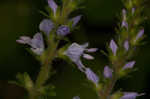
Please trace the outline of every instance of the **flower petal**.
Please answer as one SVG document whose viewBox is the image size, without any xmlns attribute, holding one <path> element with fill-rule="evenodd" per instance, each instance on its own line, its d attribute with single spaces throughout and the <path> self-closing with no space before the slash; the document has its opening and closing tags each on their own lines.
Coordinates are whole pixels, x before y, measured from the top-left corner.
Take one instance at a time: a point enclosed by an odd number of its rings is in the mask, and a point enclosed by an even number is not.
<svg viewBox="0 0 150 99">
<path fill-rule="evenodd" d="M 134 66 L 136 62 L 135 61 L 131 61 L 126 64 L 125 65 L 123 68 L 125 70 L 126 69 L 130 69 L 134 67 L 132 66 Z"/>
<path fill-rule="evenodd" d="M 91 81 L 96 85 L 98 85 L 99 79 L 99 78 L 90 68 L 86 68 L 85 72 L 87 79 Z"/>
<path fill-rule="evenodd" d="M 82 16 L 80 15 L 78 16 L 77 16 L 71 19 L 72 23 L 73 21 L 72 27 L 75 27 L 77 25 L 80 20 Z"/>
<path fill-rule="evenodd" d="M 33 39 L 32 39 L 29 37 L 25 36 L 21 36 L 19 40 L 16 40 L 17 42 L 23 44 L 27 44 L 31 46 L 31 50 L 38 55 L 41 55 L 44 50 L 44 44 L 43 37 L 41 33 L 36 33 L 33 37 Z"/>
<path fill-rule="evenodd" d="M 144 95 L 145 94 L 139 94 L 136 92 L 124 92 L 124 95 L 119 99 L 136 99 L 136 97 Z"/>
<path fill-rule="evenodd" d="M 94 57 L 88 54 L 83 54 L 83 58 L 84 58 L 88 60 L 93 60 L 94 58 Z"/>
<path fill-rule="evenodd" d="M 20 39 L 19 39 L 15 41 L 21 44 L 30 44 L 31 42 L 31 38 L 27 36 L 21 36 Z"/>
<path fill-rule="evenodd" d="M 127 39 L 124 43 L 124 47 L 127 52 L 129 48 L 129 43 Z"/>
<path fill-rule="evenodd" d="M 116 55 L 116 54 L 118 47 L 114 40 L 111 40 L 110 45 L 109 46 L 112 51 L 114 55 L 115 57 Z"/>
<path fill-rule="evenodd" d="M 48 4 L 49 6 L 52 10 L 54 14 L 55 15 L 56 15 L 57 7 L 58 7 L 54 0 L 48 0 Z"/>
<path fill-rule="evenodd" d="M 41 33 L 36 33 L 31 41 L 31 46 L 34 48 L 44 48 L 44 42 L 43 37 Z"/>
<path fill-rule="evenodd" d="M 112 78 L 112 74 L 113 70 L 107 66 L 104 67 L 104 72 L 103 73 L 105 78 Z"/>
<path fill-rule="evenodd" d="M 62 26 L 58 27 L 57 31 L 57 35 L 64 36 L 68 35 L 70 32 L 70 28 L 69 27 L 65 25 L 60 25 Z"/>
<path fill-rule="evenodd" d="M 82 60 L 79 60 L 75 62 L 75 63 L 80 71 L 83 72 L 84 72 L 85 68 L 85 67 L 81 61 Z"/>
<path fill-rule="evenodd" d="M 135 42 L 144 35 L 144 29 L 141 29 L 138 33 L 136 37 Z"/>
<path fill-rule="evenodd" d="M 91 49 L 87 49 L 84 51 L 91 53 L 95 52 L 99 49 L 97 48 L 89 48 Z"/>
<path fill-rule="evenodd" d="M 76 43 L 72 43 L 74 44 L 70 45 L 68 49 L 67 50 L 66 52 L 65 50 L 65 55 L 69 57 L 73 62 L 78 62 L 76 61 L 80 60 L 81 54 L 82 56 L 84 52 L 84 48 L 80 45 Z"/>
<path fill-rule="evenodd" d="M 42 20 L 39 26 L 40 31 L 44 31 L 42 32 L 46 33 L 47 37 L 48 36 L 50 32 L 54 27 L 54 25 L 52 21 L 48 19 L 43 19 L 45 20 Z"/>
</svg>

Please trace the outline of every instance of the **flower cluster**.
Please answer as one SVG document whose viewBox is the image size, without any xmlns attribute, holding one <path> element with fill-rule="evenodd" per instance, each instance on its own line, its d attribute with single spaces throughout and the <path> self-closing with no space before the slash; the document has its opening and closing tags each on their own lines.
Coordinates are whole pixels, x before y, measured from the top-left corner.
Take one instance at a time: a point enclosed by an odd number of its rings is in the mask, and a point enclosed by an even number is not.
<svg viewBox="0 0 150 99">
<path fill-rule="evenodd" d="M 53 68 L 51 66 L 52 61 L 54 60 L 57 55 L 57 53 L 60 49 L 58 47 L 59 41 L 64 40 L 67 35 L 71 33 L 71 32 L 75 27 L 77 25 L 81 18 L 81 15 L 76 16 L 71 18 L 69 17 L 71 12 L 77 9 L 78 2 L 77 1 L 69 0 L 63 0 L 62 4 L 58 5 L 54 0 L 49 0 L 47 1 L 48 5 L 48 8 L 46 9 L 48 13 L 48 15 L 43 12 L 41 13 L 48 17 L 44 19 L 40 22 L 39 27 L 39 32 L 34 35 L 33 38 L 26 36 L 22 36 L 17 40 L 16 41 L 17 43 L 29 45 L 31 50 L 35 55 L 36 58 L 37 56 L 40 58 L 38 58 L 42 66 L 40 71 L 35 82 L 31 80 L 30 75 L 26 74 L 27 76 L 30 80 L 26 81 L 24 75 L 19 77 L 18 81 L 15 83 L 22 86 L 28 91 L 30 99 L 36 99 L 43 95 L 44 96 L 46 95 L 47 97 L 47 93 L 49 94 L 51 93 L 46 91 L 48 90 L 52 90 L 53 88 L 46 87 L 50 85 L 45 85 L 46 82 L 49 78 L 52 73 L 51 73 Z M 86 49 L 86 46 L 88 45 L 83 45 L 83 48 L 80 48 L 79 51 L 81 50 L 87 50 L 88 52 L 92 52 L 92 49 Z M 86 58 L 90 58 L 91 57 L 87 55 L 89 54 L 84 54 L 85 59 Z M 28 86 L 31 82 L 32 83 L 32 87 L 26 87 L 27 84 Z M 80 62 L 77 63 L 81 65 L 83 63 L 78 63 Z M 77 47 L 81 45 L 74 44 L 78 46 Z M 82 51 L 80 53 L 82 54 Z M 21 85 L 20 82 L 21 82 L 22 82 Z M 24 79 L 21 81 L 20 80 Z"/>
<path fill-rule="evenodd" d="M 141 5 L 141 2 L 136 0 L 127 0 L 122 2 L 124 3 L 126 8 L 122 10 L 122 14 L 121 23 L 118 30 L 117 29 L 118 35 L 118 39 L 114 40 L 114 39 L 111 40 L 108 47 L 108 53 L 110 54 L 107 54 L 108 58 L 110 61 L 109 65 L 104 66 L 103 75 L 104 76 L 100 78 L 105 78 L 100 80 L 99 81 L 99 77 L 90 69 L 85 67 L 83 64 L 79 66 L 79 62 L 81 64 L 81 59 L 80 61 L 74 61 L 74 56 L 76 56 L 77 54 L 78 58 L 77 59 L 79 60 L 79 57 L 83 56 L 83 49 L 80 54 L 73 50 L 73 53 L 74 54 L 70 54 L 72 51 L 68 50 L 67 51 L 68 54 L 66 54 L 78 67 L 82 72 L 84 68 L 87 79 L 92 81 L 96 86 L 97 93 L 99 93 L 98 95 L 100 99 L 136 99 L 136 97 L 144 95 L 143 93 L 140 94 L 136 92 L 120 92 L 120 90 L 118 95 L 118 92 L 112 92 L 112 90 L 117 80 L 122 77 L 127 75 L 133 68 L 135 65 L 136 61 L 131 59 L 135 50 L 137 46 L 140 43 L 144 36 L 144 30 L 140 25 L 142 21 L 141 22 L 140 17 L 142 20 L 141 11 L 143 11 L 139 9 Z M 77 96 L 72 99 L 78 99 L 79 97 Z M 67 48 L 70 49 L 71 47 Z M 85 58 L 88 59 L 90 58 Z"/>
<path fill-rule="evenodd" d="M 95 85 L 98 85 L 99 79 L 99 78 L 91 69 L 84 66 L 81 60 L 81 56 L 82 57 L 88 60 L 93 60 L 94 58 L 94 57 L 90 55 L 85 53 L 85 52 L 90 53 L 96 52 L 98 49 L 96 48 L 87 48 L 89 44 L 87 43 L 86 43 L 82 45 L 76 44 L 78 43 L 74 43 L 70 45 L 68 49 L 63 53 L 70 58 L 78 67 L 78 69 L 86 74 L 88 80 L 92 81 Z"/>
<path fill-rule="evenodd" d="M 46 36 L 49 40 L 49 35 L 51 35 L 50 33 L 55 31 L 51 31 L 55 29 L 56 29 L 56 33 L 54 35 L 58 36 L 63 37 L 69 34 L 70 34 L 72 28 L 76 26 L 80 20 L 81 19 L 81 15 L 74 17 L 70 19 L 68 19 L 68 23 L 66 24 L 58 24 L 58 27 L 56 22 L 55 24 L 54 21 L 50 19 L 43 19 L 40 24 L 39 27 L 39 29 L 41 32 L 35 34 L 33 38 L 31 38 L 27 36 L 21 36 L 19 40 L 15 40 L 19 43 L 23 44 L 27 44 L 31 46 L 31 49 L 35 54 L 40 55 L 44 52 L 45 48 L 45 46 L 42 34 L 43 32 L 45 36 L 46 34 Z M 58 5 L 53 1 L 55 0 L 48 0 L 49 9 L 50 8 L 51 8 L 53 12 L 54 17 L 56 17 L 57 9 L 58 11 Z M 71 23 L 71 26 L 68 25 Z"/>
<path fill-rule="evenodd" d="M 51 74 L 52 67 L 51 64 L 55 57 L 60 55 L 59 52 L 64 56 L 67 56 L 77 67 L 81 72 L 85 74 L 87 79 L 93 84 L 96 91 L 100 99 L 136 99 L 136 97 L 144 95 L 143 93 L 118 91 L 116 92 L 112 92 L 113 87 L 114 87 L 117 80 L 122 77 L 127 75 L 129 71 L 131 71 L 135 65 L 136 61 L 132 59 L 133 53 L 135 49 L 139 44 L 143 38 L 144 33 L 144 29 L 140 27 L 140 23 L 139 18 L 141 18 L 139 7 L 140 6 L 139 1 L 135 0 L 128 0 L 124 1 L 126 7 L 122 11 L 121 23 L 117 32 L 119 32 L 117 39 L 111 39 L 108 48 L 107 46 L 108 52 L 107 56 L 110 62 L 106 65 L 104 67 L 102 75 L 100 77 L 95 73 L 87 66 L 86 67 L 82 61 L 82 57 L 87 60 L 92 60 L 95 58 L 89 54 L 96 52 L 99 48 L 88 48 L 89 44 L 87 43 L 81 45 L 75 42 L 68 46 L 62 46 L 62 48 L 58 48 L 59 41 L 64 40 L 65 37 L 70 34 L 76 25 L 77 25 L 81 18 L 81 14 L 72 18 L 68 18 L 71 12 L 76 9 L 77 4 L 77 0 L 63 0 L 60 6 L 53 0 L 48 0 L 48 13 L 48 18 L 42 20 L 39 25 L 39 32 L 34 35 L 33 38 L 26 36 L 22 36 L 16 41 L 21 44 L 26 44 L 30 46 L 31 51 L 41 58 L 40 62 L 42 63 L 41 69 L 35 82 L 31 80 L 31 78 L 27 74 L 23 76 L 18 76 L 25 78 L 23 83 L 29 94 L 29 99 L 36 99 L 44 93 L 48 85 L 44 85 L 49 78 Z M 80 99 L 79 95 L 72 98 L 75 99 Z"/>
</svg>

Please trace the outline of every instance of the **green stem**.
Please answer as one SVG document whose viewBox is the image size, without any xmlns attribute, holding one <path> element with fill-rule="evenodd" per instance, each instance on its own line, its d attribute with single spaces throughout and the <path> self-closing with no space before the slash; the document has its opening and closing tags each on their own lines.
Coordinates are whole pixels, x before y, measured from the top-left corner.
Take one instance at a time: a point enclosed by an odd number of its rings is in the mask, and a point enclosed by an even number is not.
<svg viewBox="0 0 150 99">
<path fill-rule="evenodd" d="M 43 64 L 43 66 L 42 66 L 38 76 L 35 84 L 36 88 L 40 88 L 47 80 L 49 77 L 49 73 L 51 69 L 52 69 L 50 65 L 51 65 L 52 61 L 56 55 L 56 50 L 58 43 L 54 44 L 52 44 L 51 47 L 46 56 L 46 58 Z"/>
<path fill-rule="evenodd" d="M 53 33 L 55 33 L 57 29 L 60 24 L 65 24 L 65 23 L 70 12 L 69 10 L 68 12 L 68 8 L 67 6 L 69 5 L 63 5 L 62 13 L 62 17 L 61 15 L 56 21 L 56 24 L 54 29 L 50 32 L 52 32 L 48 40 L 47 44 L 51 46 L 49 47 L 48 48 L 46 52 L 45 52 L 42 58 L 42 65 L 39 73 L 37 77 L 37 80 L 36 80 L 34 88 L 36 88 L 31 92 L 29 92 L 29 95 L 30 99 L 37 99 L 40 94 L 39 92 L 38 94 L 38 90 L 45 84 L 48 79 L 49 78 L 51 69 L 52 69 L 51 64 L 57 53 L 57 47 L 60 40 L 56 40 L 55 37 L 56 36 L 52 34 Z M 66 2 L 63 4 L 68 4 L 69 2 L 70 1 L 65 1 Z"/>
<path fill-rule="evenodd" d="M 58 42 L 52 43 L 51 44 L 51 48 L 48 48 L 48 52 L 44 55 L 46 55 L 46 59 L 44 60 L 43 65 L 42 65 L 39 73 L 37 77 L 37 79 L 35 83 L 35 88 L 34 86 L 35 89 L 30 92 L 29 93 L 29 99 L 37 99 L 37 98 L 40 94 L 36 91 L 39 89 L 45 84 L 48 79 L 50 75 L 50 70 L 51 72 L 52 67 L 50 66 L 55 56 L 56 56 L 57 48 L 59 41 Z"/>
</svg>

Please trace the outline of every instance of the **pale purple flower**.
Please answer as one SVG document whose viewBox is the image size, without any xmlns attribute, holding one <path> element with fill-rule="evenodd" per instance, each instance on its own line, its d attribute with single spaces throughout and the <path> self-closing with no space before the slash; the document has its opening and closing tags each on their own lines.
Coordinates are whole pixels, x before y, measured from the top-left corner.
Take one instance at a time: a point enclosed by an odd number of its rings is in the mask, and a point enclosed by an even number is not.
<svg viewBox="0 0 150 99">
<path fill-rule="evenodd" d="M 54 27 L 54 23 L 49 19 L 46 19 L 42 20 L 39 26 L 40 31 L 42 31 L 48 36 L 51 31 Z"/>
<path fill-rule="evenodd" d="M 57 9 L 58 7 L 54 0 L 48 0 L 48 4 L 49 6 L 52 10 L 54 14 L 55 17 L 56 15 Z"/>
<path fill-rule="evenodd" d="M 88 54 L 83 54 L 83 58 L 84 58 L 88 60 L 93 60 L 94 58 L 94 57 Z"/>
<path fill-rule="evenodd" d="M 87 68 L 86 67 L 85 72 L 87 79 L 91 81 L 97 86 L 99 81 L 99 77 L 89 68 Z"/>
<path fill-rule="evenodd" d="M 86 49 L 86 50 L 88 53 L 92 53 L 98 51 L 98 48 L 88 48 L 90 49 Z"/>
<path fill-rule="evenodd" d="M 75 96 L 75 97 L 72 98 L 74 99 L 80 99 L 80 97 L 79 96 Z"/>
<path fill-rule="evenodd" d="M 124 71 L 126 69 L 130 69 L 134 67 L 132 66 L 134 66 L 136 62 L 135 61 L 131 61 L 127 63 L 126 63 L 124 67 L 123 66 Z"/>
<path fill-rule="evenodd" d="M 103 73 L 105 78 L 112 78 L 112 75 L 113 71 L 109 66 L 105 66 L 104 68 L 104 72 Z"/>
<path fill-rule="evenodd" d="M 109 47 L 112 51 L 112 52 L 114 55 L 115 57 L 117 52 L 118 47 L 114 40 L 111 40 Z"/>
<path fill-rule="evenodd" d="M 124 43 L 124 47 L 127 52 L 129 49 L 129 41 L 127 39 Z"/>
<path fill-rule="evenodd" d="M 136 97 L 144 95 L 143 93 L 141 94 L 139 94 L 135 92 L 124 92 L 122 97 L 119 99 L 136 99 Z"/>
<path fill-rule="evenodd" d="M 72 43 L 74 44 L 71 44 L 65 53 L 65 55 L 66 55 L 74 62 L 75 62 L 81 59 L 79 58 L 83 55 L 85 48 L 84 48 L 80 45 L 76 43 Z"/>
<path fill-rule="evenodd" d="M 80 20 L 82 16 L 80 15 L 78 16 L 77 16 L 71 19 L 72 23 L 72 27 L 75 27 L 78 23 Z"/>
<path fill-rule="evenodd" d="M 31 50 L 38 55 L 41 55 L 43 52 L 45 48 L 44 49 L 44 44 L 43 37 L 41 33 L 37 33 L 33 36 L 32 40 L 30 37 L 25 36 L 21 36 L 19 40 L 16 40 L 17 42 L 23 44 L 27 44 L 31 46 Z"/>
<path fill-rule="evenodd" d="M 31 42 L 31 38 L 27 36 L 21 36 L 19 40 L 17 40 L 15 41 L 21 44 L 30 44 Z"/>
<path fill-rule="evenodd" d="M 84 72 L 85 68 L 86 68 L 83 64 L 81 60 L 77 60 L 79 61 L 74 62 L 77 66 L 80 71 L 83 72 Z"/>
<path fill-rule="evenodd" d="M 95 59 L 93 57 L 87 54 L 84 53 L 89 51 L 86 50 L 88 50 L 87 46 L 88 48 L 88 43 L 86 43 L 82 45 L 76 44 L 78 43 L 74 43 L 72 44 L 71 44 L 67 50 L 66 50 L 64 54 L 67 56 L 78 66 L 79 70 L 83 71 L 84 67 L 85 68 L 83 64 L 82 63 L 80 58 L 82 57 L 88 59 Z"/>
<path fill-rule="evenodd" d="M 57 35 L 61 36 L 65 36 L 69 34 L 70 32 L 70 28 L 69 27 L 65 25 L 62 25 L 58 27 L 57 31 Z"/>
<path fill-rule="evenodd" d="M 144 29 L 141 29 L 138 33 L 136 37 L 135 42 L 144 35 Z"/>
</svg>

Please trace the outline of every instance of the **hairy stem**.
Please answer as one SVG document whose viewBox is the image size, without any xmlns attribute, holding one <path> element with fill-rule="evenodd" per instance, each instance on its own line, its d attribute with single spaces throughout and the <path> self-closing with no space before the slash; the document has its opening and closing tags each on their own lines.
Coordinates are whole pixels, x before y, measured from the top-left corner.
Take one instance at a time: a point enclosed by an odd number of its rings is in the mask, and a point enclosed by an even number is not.
<svg viewBox="0 0 150 99">
<path fill-rule="evenodd" d="M 39 73 L 37 77 L 37 79 L 35 83 L 35 89 L 33 91 L 29 92 L 29 99 L 37 99 L 37 98 L 40 94 L 37 92 L 38 90 L 39 89 L 45 84 L 48 79 L 50 75 L 50 70 L 51 72 L 52 67 L 50 66 L 53 60 L 56 55 L 57 50 L 57 46 L 59 41 L 58 42 L 52 43 L 51 44 L 51 48 L 49 48 L 47 53 L 46 54 L 46 58 L 43 63 L 43 65 L 42 65 Z"/>
<path fill-rule="evenodd" d="M 52 61 L 56 55 L 56 50 L 58 43 L 54 44 L 53 43 L 53 47 L 51 44 L 51 49 L 48 51 L 47 56 L 44 63 L 43 62 L 43 66 L 42 66 L 38 76 L 35 84 L 36 88 L 39 88 L 40 87 L 46 82 L 50 75 L 49 74 L 51 73 L 49 73 L 51 69 L 51 66 L 50 66 L 52 62 Z"/>
</svg>

